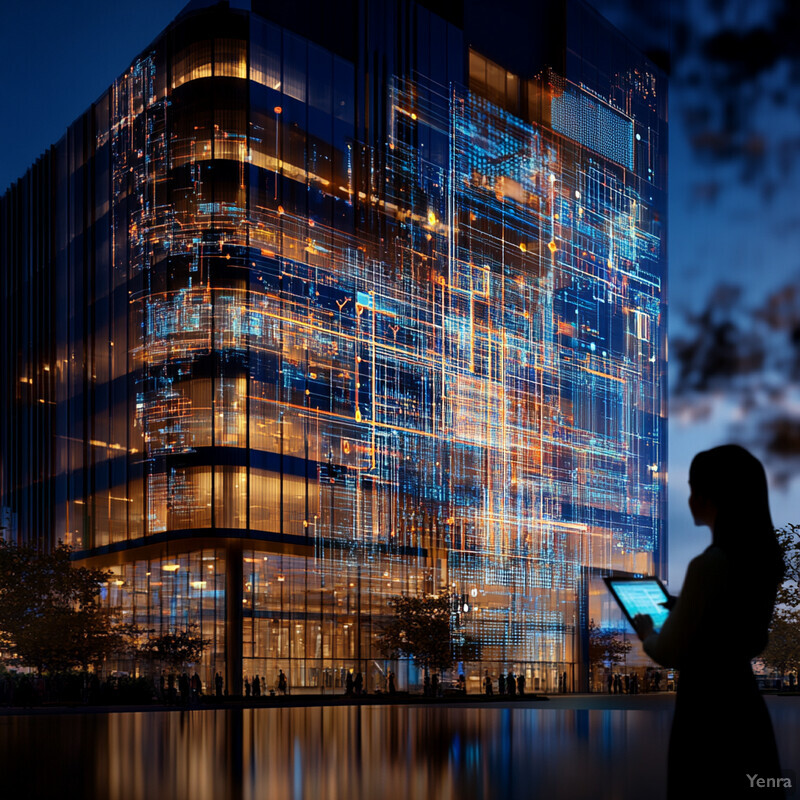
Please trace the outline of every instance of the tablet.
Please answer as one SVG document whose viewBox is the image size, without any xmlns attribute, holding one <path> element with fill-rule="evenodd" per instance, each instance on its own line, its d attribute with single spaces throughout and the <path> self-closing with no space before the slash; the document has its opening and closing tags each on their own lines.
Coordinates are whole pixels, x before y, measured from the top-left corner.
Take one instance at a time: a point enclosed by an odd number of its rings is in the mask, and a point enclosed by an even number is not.
<svg viewBox="0 0 800 800">
<path fill-rule="evenodd" d="M 652 618 L 655 632 L 659 632 L 669 613 L 668 609 L 663 604 L 669 600 L 669 595 L 661 581 L 656 577 L 651 576 L 642 578 L 626 577 L 605 577 L 604 581 L 630 623 L 637 614 L 648 614 Z"/>
</svg>

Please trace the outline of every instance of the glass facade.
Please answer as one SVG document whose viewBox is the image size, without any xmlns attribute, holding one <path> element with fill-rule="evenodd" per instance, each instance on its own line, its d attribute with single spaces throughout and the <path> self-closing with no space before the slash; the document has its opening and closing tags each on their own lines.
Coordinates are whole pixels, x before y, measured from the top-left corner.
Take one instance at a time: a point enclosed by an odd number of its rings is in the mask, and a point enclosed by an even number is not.
<svg viewBox="0 0 800 800">
<path fill-rule="evenodd" d="M 580 684 L 590 582 L 601 572 L 664 573 L 666 464 L 665 77 L 608 29 L 585 59 L 578 49 L 599 21 L 580 3 L 560 3 L 561 58 L 532 71 L 484 55 L 474 17 L 443 20 L 422 3 L 346 3 L 329 29 L 254 5 L 249 11 L 192 3 L 2 199 L 3 377 L 1 506 L 7 536 L 72 544 L 80 561 L 113 568 L 107 598 L 144 626 L 178 630 L 196 622 L 213 643 L 203 660 L 204 678 L 223 671 L 234 690 L 243 676 L 288 674 L 291 687 L 340 689 L 350 667 L 364 672 L 369 690 L 381 685 L 388 665 L 373 646 L 392 595 L 453 589 L 461 628 L 481 641 L 481 662 L 464 666 L 475 686 L 484 669 L 526 673 L 530 688 L 554 688 L 562 671 Z M 417 682 L 416 671 L 402 664 L 400 685 Z"/>
</svg>

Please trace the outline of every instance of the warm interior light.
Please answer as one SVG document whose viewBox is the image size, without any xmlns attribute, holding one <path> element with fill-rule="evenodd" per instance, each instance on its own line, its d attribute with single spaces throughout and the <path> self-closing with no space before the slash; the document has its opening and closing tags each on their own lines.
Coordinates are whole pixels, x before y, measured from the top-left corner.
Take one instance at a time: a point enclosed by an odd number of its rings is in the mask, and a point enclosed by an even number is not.
<svg viewBox="0 0 800 800">
<path fill-rule="evenodd" d="M 161 566 L 162 570 L 170 572 L 174 572 L 180 569 L 180 565 L 172 563 L 170 564 L 165 564 Z"/>
</svg>

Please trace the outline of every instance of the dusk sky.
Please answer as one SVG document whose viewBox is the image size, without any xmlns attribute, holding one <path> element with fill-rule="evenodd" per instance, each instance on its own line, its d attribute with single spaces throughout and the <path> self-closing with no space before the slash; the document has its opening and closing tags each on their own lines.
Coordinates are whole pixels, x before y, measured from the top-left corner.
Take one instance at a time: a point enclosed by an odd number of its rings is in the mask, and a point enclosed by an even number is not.
<svg viewBox="0 0 800 800">
<path fill-rule="evenodd" d="M 771 495 L 775 525 L 799 521 L 800 482 L 795 476 L 800 410 L 800 359 L 788 342 L 800 347 L 800 304 L 796 288 L 800 282 L 800 227 L 796 199 L 800 119 L 795 91 L 797 63 L 780 57 L 750 65 L 736 78 L 736 55 L 719 49 L 727 40 L 713 35 L 720 30 L 733 32 L 744 53 L 747 31 L 779 27 L 778 16 L 788 4 L 775 0 L 752 7 L 737 3 L 694 1 L 656 4 L 662 15 L 649 10 L 650 20 L 632 20 L 628 0 L 607 0 L 596 4 L 637 43 L 637 30 L 652 41 L 664 20 L 685 20 L 673 60 L 670 112 L 669 321 L 672 401 L 670 415 L 670 587 L 679 589 L 688 559 L 708 544 L 708 532 L 694 529 L 686 504 L 688 466 L 694 451 L 737 440 L 766 459 L 768 473 L 779 480 Z M 140 0 L 136 5 L 82 0 L 68 3 L 32 0 L 25 3 L 5 3 L 0 20 L 0 44 L 5 55 L 0 80 L 5 123 L 0 129 L 0 192 L 13 182 L 127 66 L 185 5 L 181 0 Z M 725 325 L 733 320 L 738 363 L 715 372 L 712 353 L 710 375 L 680 377 L 680 366 L 691 363 L 699 348 L 683 347 L 684 360 L 676 359 L 676 344 L 690 340 L 703 325 Z M 715 310 L 694 326 L 688 320 L 701 314 L 712 295 L 718 299 Z M 718 80 L 727 80 L 726 93 L 720 93 Z M 748 360 L 751 351 L 761 356 Z"/>
</svg>

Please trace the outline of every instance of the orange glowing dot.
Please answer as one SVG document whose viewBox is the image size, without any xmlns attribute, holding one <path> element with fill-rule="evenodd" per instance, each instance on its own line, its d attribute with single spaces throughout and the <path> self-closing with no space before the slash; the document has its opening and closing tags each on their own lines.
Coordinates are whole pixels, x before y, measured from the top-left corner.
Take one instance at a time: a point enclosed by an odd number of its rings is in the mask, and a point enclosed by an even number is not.
<svg viewBox="0 0 800 800">
<path fill-rule="evenodd" d="M 550 251 L 554 253 L 557 249 L 557 245 L 555 241 L 551 240 L 548 244 L 548 249 L 549 247 Z"/>
<path fill-rule="evenodd" d="M 281 114 L 282 112 L 282 107 L 278 106 L 275 106 L 274 108 L 274 112 L 277 114 Z"/>
</svg>

